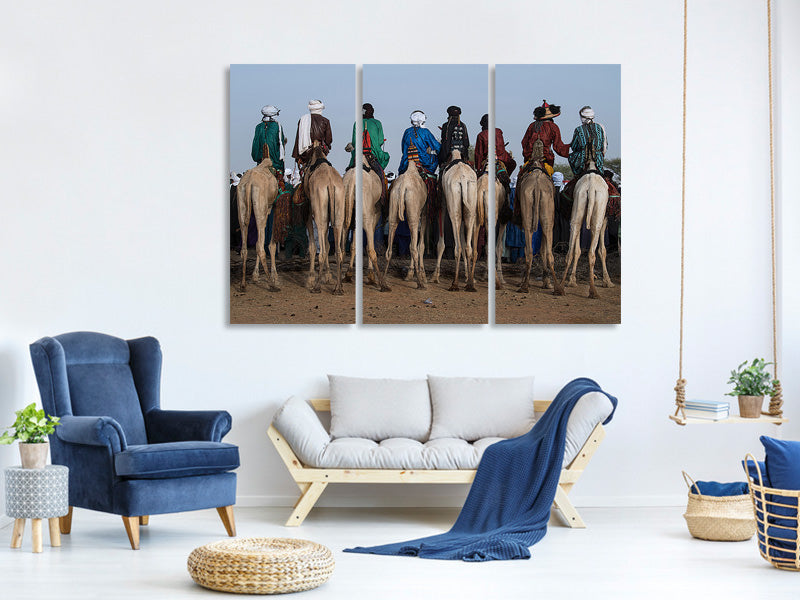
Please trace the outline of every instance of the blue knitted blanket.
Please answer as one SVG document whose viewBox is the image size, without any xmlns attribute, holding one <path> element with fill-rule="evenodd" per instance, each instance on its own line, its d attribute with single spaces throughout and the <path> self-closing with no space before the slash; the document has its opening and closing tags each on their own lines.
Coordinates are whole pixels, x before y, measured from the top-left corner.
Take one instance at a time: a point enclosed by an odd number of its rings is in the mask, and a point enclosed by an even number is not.
<svg viewBox="0 0 800 600">
<path fill-rule="evenodd" d="M 549 408 L 527 434 L 493 444 L 486 449 L 464 505 L 453 527 L 446 533 L 414 540 L 378 546 L 349 548 L 344 552 L 410 556 L 433 559 L 475 561 L 527 559 L 531 556 L 529 548 L 544 537 L 562 468 L 565 446 L 567 421 L 578 400 L 585 394 L 594 391 L 604 393 L 616 409 L 617 399 L 603 391 L 596 382 L 587 378 L 578 378 L 567 384 L 558 394 Z M 613 411 L 605 423 L 613 418 Z"/>
</svg>

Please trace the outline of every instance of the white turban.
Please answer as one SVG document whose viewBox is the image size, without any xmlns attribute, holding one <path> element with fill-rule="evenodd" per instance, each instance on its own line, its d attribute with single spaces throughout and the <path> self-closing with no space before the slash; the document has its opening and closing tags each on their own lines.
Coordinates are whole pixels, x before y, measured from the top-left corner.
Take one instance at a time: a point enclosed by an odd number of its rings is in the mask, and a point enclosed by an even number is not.
<svg viewBox="0 0 800 600">
<path fill-rule="evenodd" d="M 308 109 L 311 114 L 321 114 L 325 107 L 324 103 L 320 100 L 310 100 L 308 104 Z"/>
<path fill-rule="evenodd" d="M 413 112 L 412 112 L 410 116 L 411 124 L 416 127 L 420 127 L 424 125 L 426 121 L 426 117 L 424 112 L 418 110 Z"/>
<path fill-rule="evenodd" d="M 263 116 L 262 120 L 265 121 L 271 120 L 274 117 L 279 115 L 280 109 L 272 105 L 267 105 L 262 108 L 261 112 Z"/>
<path fill-rule="evenodd" d="M 553 183 L 560 188 L 563 184 L 564 178 L 563 173 L 557 171 L 553 173 L 552 178 Z"/>
<path fill-rule="evenodd" d="M 581 122 L 585 124 L 586 123 L 593 121 L 595 117 L 595 113 L 593 109 L 589 106 L 584 106 L 579 113 L 581 118 Z"/>
<path fill-rule="evenodd" d="M 237 186 L 240 180 L 240 178 L 235 171 L 230 171 L 229 177 L 232 182 L 232 186 Z"/>
</svg>

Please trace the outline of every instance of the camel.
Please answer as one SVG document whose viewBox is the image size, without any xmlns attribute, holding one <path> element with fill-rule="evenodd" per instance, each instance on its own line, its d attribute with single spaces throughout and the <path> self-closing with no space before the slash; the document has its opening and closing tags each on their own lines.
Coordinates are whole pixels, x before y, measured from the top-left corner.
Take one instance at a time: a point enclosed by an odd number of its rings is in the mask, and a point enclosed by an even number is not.
<svg viewBox="0 0 800 600">
<path fill-rule="evenodd" d="M 275 256 L 276 252 L 276 244 L 272 236 L 270 240 L 269 247 L 271 262 L 271 269 L 267 267 L 264 245 L 265 231 L 268 218 L 279 192 L 277 179 L 270 170 L 272 163 L 268 152 L 260 164 L 244 173 L 237 187 L 238 216 L 242 239 L 241 253 L 242 261 L 242 276 L 240 289 L 243 293 L 246 289 L 246 268 L 248 251 L 247 244 L 247 235 L 252 211 L 255 217 L 258 234 L 256 246 L 257 257 L 252 279 L 255 283 L 259 278 L 259 264 L 263 265 L 265 273 L 269 272 L 270 290 L 277 291 L 278 281 Z"/>
<path fill-rule="evenodd" d="M 377 255 L 375 249 L 374 238 L 375 230 L 381 220 L 381 209 L 379 202 L 382 190 L 382 183 L 377 172 L 371 169 L 367 170 L 366 165 L 363 165 L 362 178 L 362 203 L 363 227 L 367 244 L 368 283 L 377 285 L 382 292 L 392 291 L 386 283 L 382 273 L 379 269 Z M 355 198 L 355 169 L 351 169 L 346 172 L 344 178 L 346 205 L 351 214 L 353 203 L 348 198 Z M 354 264 L 355 252 L 351 252 L 350 268 L 352 269 Z"/>
<path fill-rule="evenodd" d="M 319 267 L 311 288 L 311 293 L 320 293 L 323 268 L 327 270 L 329 278 L 328 243 L 327 236 L 328 224 L 332 224 L 335 249 L 338 265 L 337 282 L 333 292 L 334 295 L 343 295 L 342 280 L 342 267 L 344 260 L 344 237 L 347 231 L 345 227 L 346 215 L 344 187 L 342 177 L 326 159 L 321 146 L 315 140 L 310 158 L 307 162 L 308 168 L 303 181 L 303 187 L 311 205 L 311 210 L 306 226 L 309 231 L 309 253 L 311 258 L 309 276 L 309 284 L 313 276 L 315 248 L 312 223 L 316 224 L 319 244 Z"/>
<path fill-rule="evenodd" d="M 475 226 L 478 200 L 477 191 L 477 177 L 475 172 L 469 164 L 461 161 L 447 169 L 442 179 L 442 185 L 449 217 L 452 225 L 455 246 L 454 253 L 456 260 L 454 279 L 448 291 L 459 291 L 458 281 L 462 250 L 465 254 L 465 273 L 466 283 L 465 290 L 475 292 L 474 279 L 475 260 L 472 245 L 473 238 L 476 234 Z M 433 280 L 438 281 L 441 258 L 444 250 L 444 242 L 443 235 L 439 236 L 437 265 Z M 454 150 L 451 154 L 451 162 L 460 161 L 461 157 L 460 151 Z"/>
<path fill-rule="evenodd" d="M 594 148 L 589 147 L 584 173 L 579 179 L 575 187 L 573 204 L 570 222 L 570 237 L 564 274 L 561 282 L 563 287 L 571 268 L 571 274 L 566 285 L 572 287 L 577 285 L 575 274 L 581 253 L 580 244 L 580 232 L 585 219 L 586 227 L 591 231 L 591 241 L 588 251 L 589 273 L 589 298 L 595 299 L 599 298 L 594 282 L 595 277 L 594 272 L 596 253 L 599 253 L 604 287 L 613 287 L 606 265 L 606 249 L 603 241 L 607 224 L 606 211 L 608 200 L 608 188 L 607 184 L 596 168 Z"/>
<path fill-rule="evenodd" d="M 555 295 L 563 295 L 563 289 L 555 274 L 553 251 L 552 253 L 554 219 L 555 215 L 554 188 L 551 178 L 544 169 L 543 152 L 543 143 L 537 139 L 530 159 L 533 163 L 533 170 L 526 172 L 517 183 L 516 194 L 516 201 L 520 203 L 520 212 L 524 233 L 525 255 L 526 259 L 525 272 L 518 293 L 529 293 L 529 281 L 533 261 L 532 234 L 537 231 L 540 222 L 542 226 L 542 234 L 540 252 L 543 264 L 543 288 L 547 289 L 553 286 Z"/>
<path fill-rule="evenodd" d="M 411 255 L 411 267 L 409 271 L 409 275 L 416 278 L 418 289 L 425 289 L 427 281 L 423 264 L 424 242 L 424 222 L 422 223 L 423 231 L 420 233 L 420 226 L 426 202 L 427 192 L 427 187 L 414 161 L 409 161 L 407 170 L 396 178 L 390 189 L 389 196 L 389 234 L 386 252 L 386 265 L 383 275 L 384 282 L 388 271 L 391 259 L 393 242 L 398 222 L 407 219 L 411 235 L 410 251 Z"/>
</svg>

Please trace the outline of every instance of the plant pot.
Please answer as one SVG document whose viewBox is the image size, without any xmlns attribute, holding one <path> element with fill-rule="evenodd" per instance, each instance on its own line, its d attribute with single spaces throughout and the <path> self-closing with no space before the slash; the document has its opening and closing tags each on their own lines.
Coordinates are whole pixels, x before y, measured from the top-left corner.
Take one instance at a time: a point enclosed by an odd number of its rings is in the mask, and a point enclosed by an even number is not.
<svg viewBox="0 0 800 600">
<path fill-rule="evenodd" d="M 761 415 L 764 396 L 745 396 L 742 395 L 738 396 L 739 410 L 739 415 L 743 418 L 759 418 Z"/>
<path fill-rule="evenodd" d="M 41 469 L 45 467 L 49 451 L 49 442 L 37 443 L 25 443 L 19 442 L 19 449 L 21 458 L 22 468 L 29 469 Z"/>
</svg>

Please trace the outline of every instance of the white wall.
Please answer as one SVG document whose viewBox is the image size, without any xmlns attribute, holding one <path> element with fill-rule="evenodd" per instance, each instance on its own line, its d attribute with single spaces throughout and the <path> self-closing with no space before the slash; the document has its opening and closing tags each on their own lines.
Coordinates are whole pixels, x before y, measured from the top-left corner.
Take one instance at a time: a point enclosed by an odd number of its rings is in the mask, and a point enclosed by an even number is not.
<svg viewBox="0 0 800 600">
<path fill-rule="evenodd" d="M 235 418 L 229 440 L 241 445 L 240 503 L 286 503 L 297 493 L 264 433 L 274 409 L 290 394 L 325 395 L 327 374 L 421 376 L 427 373 L 501 375 L 536 373 L 538 397 L 551 397 L 570 377 L 591 376 L 620 398 L 619 411 L 592 468 L 574 492 L 579 504 L 682 502 L 681 468 L 699 478 L 740 479 L 737 463 L 746 451 L 759 450 L 758 434 L 798 435 L 800 389 L 793 368 L 800 360 L 800 323 L 790 302 L 800 290 L 798 242 L 789 235 L 778 239 L 783 245 L 785 389 L 793 424 L 783 429 L 747 425 L 681 428 L 669 421 L 677 366 L 678 315 L 682 2 L 560 2 L 556 11 L 528 2 L 504 3 L 488 10 L 476 2 L 406 3 L 400 8 L 377 2 L 358 12 L 354 2 L 265 3 L 138 2 L 134 4 L 82 3 L 80 11 L 58 2 L 9 8 L 0 24 L 0 167 L 3 203 L 0 233 L 0 413 L 6 423 L 13 409 L 38 397 L 26 345 L 40 336 L 87 328 L 126 337 L 154 334 L 164 347 L 163 400 L 169 408 L 227 408 Z M 459 327 L 328 327 L 228 326 L 227 220 L 227 70 L 229 63 L 312 62 L 605 62 L 622 64 L 623 154 L 625 165 L 623 324 L 619 326 Z M 765 13 L 761 2 L 690 2 L 689 159 L 687 231 L 686 366 L 690 397 L 719 398 L 725 390 L 728 370 L 743 359 L 770 353 Z M 798 131 L 798 42 L 790 26 L 800 21 L 798 2 L 777 2 L 778 74 L 782 212 L 786 223 L 799 223 L 800 210 L 790 197 L 789 178 L 800 156 L 789 131 Z M 329 503 L 459 502 L 460 492 L 439 488 L 334 489 L 323 498 Z M 0 466 L 16 462 L 16 450 L 1 451 Z"/>
</svg>

